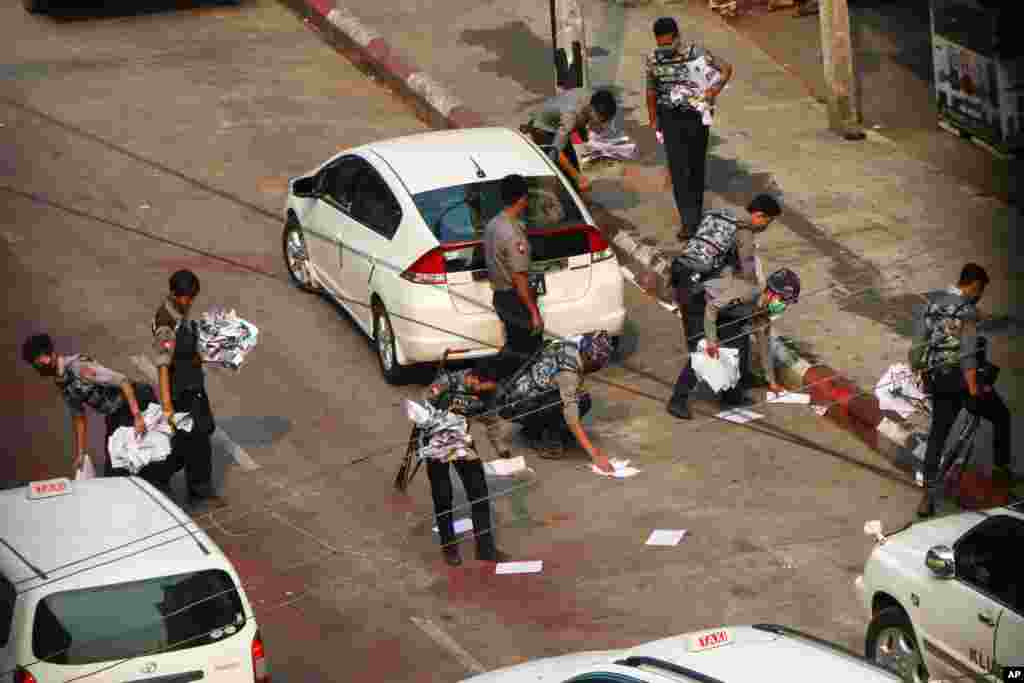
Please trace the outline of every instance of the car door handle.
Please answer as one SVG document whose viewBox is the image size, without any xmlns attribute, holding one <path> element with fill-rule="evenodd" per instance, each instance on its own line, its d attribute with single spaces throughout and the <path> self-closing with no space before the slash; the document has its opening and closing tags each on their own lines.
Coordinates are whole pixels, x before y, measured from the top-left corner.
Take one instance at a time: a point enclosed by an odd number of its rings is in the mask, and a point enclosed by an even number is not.
<svg viewBox="0 0 1024 683">
<path fill-rule="evenodd" d="M 979 621 L 991 627 L 995 627 L 995 620 L 990 614 L 983 612 L 979 612 L 978 617 Z"/>
</svg>

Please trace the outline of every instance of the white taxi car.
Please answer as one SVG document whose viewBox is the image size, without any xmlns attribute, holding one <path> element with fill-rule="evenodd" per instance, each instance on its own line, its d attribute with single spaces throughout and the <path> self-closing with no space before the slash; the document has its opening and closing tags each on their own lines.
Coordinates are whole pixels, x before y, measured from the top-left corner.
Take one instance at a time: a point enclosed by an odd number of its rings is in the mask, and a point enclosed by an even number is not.
<svg viewBox="0 0 1024 683">
<path fill-rule="evenodd" d="M 1024 571 L 1021 560 L 1024 543 L 1024 509 L 1020 503 L 1008 507 L 953 515 L 913 524 L 886 537 L 876 521 L 864 530 L 878 539 L 855 586 L 871 621 L 866 635 L 866 657 L 916 682 L 946 680 L 998 680 L 1003 666 L 1024 666 Z"/>
<path fill-rule="evenodd" d="M 503 128 L 481 128 L 433 132 L 380 141 L 340 153 L 304 177 L 291 180 L 283 236 L 284 259 L 293 281 L 303 289 L 325 293 L 339 303 L 375 342 L 382 372 L 390 383 L 400 382 L 405 366 L 439 360 L 448 349 L 453 359 L 492 355 L 503 345 L 502 326 L 494 311 L 481 240 L 485 225 L 502 210 L 500 180 L 508 174 L 524 175 L 529 185 L 529 205 L 524 217 L 532 250 L 531 280 L 548 333 L 563 337 L 601 329 L 616 337 L 621 335 L 626 317 L 622 275 L 612 249 L 580 199 L 548 157 L 520 132 Z"/>
<path fill-rule="evenodd" d="M 728 627 L 682 635 L 651 642 L 625 650 L 590 652 L 547 658 L 485 673 L 466 679 L 464 683 L 677 683 L 761 683 L 765 681 L 795 683 L 895 683 L 900 680 L 894 675 L 835 645 L 784 626 L 761 624 L 752 626 Z"/>
<path fill-rule="evenodd" d="M 0 491 L 0 680 L 22 683 L 44 683 L 85 679 L 93 683 L 153 682 L 269 683 L 264 647 L 254 616 L 234 568 L 212 540 L 175 504 L 140 478 L 115 477 L 72 482 L 66 479 L 32 482 L 28 486 Z"/>
</svg>

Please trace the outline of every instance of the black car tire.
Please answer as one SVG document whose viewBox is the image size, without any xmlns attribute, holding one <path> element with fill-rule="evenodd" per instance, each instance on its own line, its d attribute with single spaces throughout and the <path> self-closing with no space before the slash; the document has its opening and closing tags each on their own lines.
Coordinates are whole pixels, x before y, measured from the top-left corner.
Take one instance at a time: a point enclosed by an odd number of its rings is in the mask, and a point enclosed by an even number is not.
<svg viewBox="0 0 1024 683">
<path fill-rule="evenodd" d="M 378 304 L 373 307 L 373 340 L 381 371 L 387 383 L 394 385 L 400 385 L 405 383 L 409 369 L 398 362 L 394 331 L 387 312 L 383 305 Z M 385 357 L 385 353 L 390 353 L 390 364 Z"/>
<path fill-rule="evenodd" d="M 879 637 L 886 632 L 898 631 L 907 642 L 911 643 L 920 663 L 915 675 L 904 678 L 910 683 L 918 681 L 928 681 L 929 676 L 923 661 L 923 655 L 920 651 L 913 627 L 905 612 L 899 606 L 890 606 L 882 609 L 873 616 L 867 631 L 865 641 L 865 656 L 869 661 L 884 667 L 883 663 L 878 661 L 876 654 Z"/>
<path fill-rule="evenodd" d="M 295 275 L 289 256 L 289 241 L 292 235 L 297 235 L 299 240 L 302 242 L 302 247 L 306 252 L 308 259 L 308 253 L 302 229 L 294 220 L 289 219 L 285 224 L 282 236 L 282 253 L 290 281 L 298 288 L 305 292 L 314 293 L 318 291 L 315 285 L 303 281 Z"/>
<path fill-rule="evenodd" d="M 48 12 L 49 8 L 49 4 L 48 0 L 22 0 L 24 9 L 33 14 L 44 14 Z"/>
</svg>

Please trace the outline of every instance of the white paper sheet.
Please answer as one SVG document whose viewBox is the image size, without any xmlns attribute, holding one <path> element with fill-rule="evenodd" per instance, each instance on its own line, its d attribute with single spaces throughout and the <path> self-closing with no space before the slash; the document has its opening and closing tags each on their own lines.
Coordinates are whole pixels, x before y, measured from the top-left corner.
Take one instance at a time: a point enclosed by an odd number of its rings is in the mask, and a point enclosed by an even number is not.
<svg viewBox="0 0 1024 683">
<path fill-rule="evenodd" d="M 510 476 L 527 469 L 524 456 L 520 456 L 513 458 L 499 458 L 484 463 L 485 473 L 494 476 Z"/>
<path fill-rule="evenodd" d="M 597 466 L 592 464 L 591 468 L 594 473 L 602 476 L 616 478 L 628 478 L 640 473 L 639 469 L 629 466 L 631 461 L 627 460 L 610 459 L 609 461 L 613 468 L 613 472 L 611 473 L 600 470 Z"/>
<path fill-rule="evenodd" d="M 876 429 L 882 434 L 892 441 L 902 446 L 907 444 L 910 434 L 899 425 L 888 418 L 884 418 Z"/>
<path fill-rule="evenodd" d="M 461 518 L 454 521 L 454 530 L 456 534 L 464 533 L 473 529 L 472 518 Z M 440 530 L 435 525 L 432 530 L 436 533 Z"/>
<path fill-rule="evenodd" d="M 791 392 L 777 393 L 769 391 L 767 395 L 767 403 L 794 404 L 809 405 L 811 401 L 811 395 L 804 393 L 795 393 Z"/>
<path fill-rule="evenodd" d="M 659 530 L 652 531 L 645 544 L 652 546 L 675 546 L 679 544 L 688 531 L 684 530 Z"/>
<path fill-rule="evenodd" d="M 520 562 L 508 562 L 496 564 L 495 573 L 500 575 L 507 574 L 540 573 L 543 567 L 543 561 L 522 561 Z"/>
<path fill-rule="evenodd" d="M 744 424 L 756 420 L 764 418 L 764 415 L 740 408 L 719 412 L 715 417 L 731 422 L 739 424 Z"/>
</svg>

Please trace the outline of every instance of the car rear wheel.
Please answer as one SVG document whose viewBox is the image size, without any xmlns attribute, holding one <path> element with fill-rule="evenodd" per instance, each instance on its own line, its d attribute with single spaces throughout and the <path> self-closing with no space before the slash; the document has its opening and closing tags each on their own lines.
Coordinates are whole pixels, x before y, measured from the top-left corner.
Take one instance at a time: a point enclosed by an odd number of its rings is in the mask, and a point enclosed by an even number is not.
<svg viewBox="0 0 1024 683">
<path fill-rule="evenodd" d="M 378 304 L 373 308 L 373 322 L 374 338 L 378 359 L 383 376 L 388 383 L 394 385 L 402 384 L 407 372 L 407 368 L 401 365 L 398 360 L 396 348 L 394 331 L 386 310 L 383 306 Z"/>
<path fill-rule="evenodd" d="M 312 280 L 308 252 L 301 227 L 291 219 L 285 225 L 282 238 L 282 245 L 285 264 L 292 282 L 299 288 L 307 292 L 314 292 L 318 289 Z"/>
<path fill-rule="evenodd" d="M 23 0 L 23 7 L 29 12 L 35 14 L 46 13 L 48 10 L 49 0 Z"/>
<path fill-rule="evenodd" d="M 888 607 L 878 612 L 872 620 L 867 631 L 866 644 L 866 658 L 899 676 L 909 683 L 927 683 L 928 675 L 917 643 L 912 625 L 902 609 L 895 607 Z"/>
</svg>

